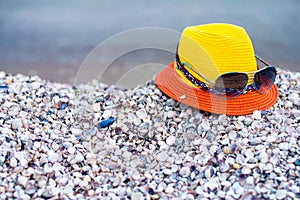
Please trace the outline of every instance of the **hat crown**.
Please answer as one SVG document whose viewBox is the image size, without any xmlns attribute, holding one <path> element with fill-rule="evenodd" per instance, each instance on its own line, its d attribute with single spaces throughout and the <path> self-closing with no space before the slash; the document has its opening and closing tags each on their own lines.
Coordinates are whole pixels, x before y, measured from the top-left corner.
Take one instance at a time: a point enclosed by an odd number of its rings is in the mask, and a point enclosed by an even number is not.
<svg viewBox="0 0 300 200">
<path fill-rule="evenodd" d="M 205 24 L 207 25 L 192 26 L 185 28 L 182 34 L 178 47 L 178 52 L 181 62 L 186 62 L 197 71 L 209 79 L 213 81 L 221 74 L 228 72 L 247 72 L 256 71 L 257 69 L 256 61 L 252 44 L 250 39 L 245 30 L 241 27 L 229 24 Z M 191 71 L 189 72 L 204 82 L 207 82 Z"/>
</svg>

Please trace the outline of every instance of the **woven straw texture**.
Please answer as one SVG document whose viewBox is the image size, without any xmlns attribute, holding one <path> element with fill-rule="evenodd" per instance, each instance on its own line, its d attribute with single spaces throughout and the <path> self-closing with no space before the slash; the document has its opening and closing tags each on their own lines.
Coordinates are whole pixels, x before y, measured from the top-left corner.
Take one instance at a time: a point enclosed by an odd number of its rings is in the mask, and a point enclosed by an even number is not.
<svg viewBox="0 0 300 200">
<path fill-rule="evenodd" d="M 181 61 L 186 62 L 195 69 L 213 82 L 215 81 L 220 74 L 228 72 L 251 72 L 256 71 L 257 67 L 252 43 L 245 30 L 241 27 L 229 24 L 206 24 L 208 25 L 191 26 L 184 29 L 178 47 L 178 53 Z M 208 83 L 191 70 L 187 70 L 193 75 L 203 82 Z M 252 84 L 251 78 L 248 84 Z M 189 80 L 183 80 L 187 82 Z"/>
</svg>

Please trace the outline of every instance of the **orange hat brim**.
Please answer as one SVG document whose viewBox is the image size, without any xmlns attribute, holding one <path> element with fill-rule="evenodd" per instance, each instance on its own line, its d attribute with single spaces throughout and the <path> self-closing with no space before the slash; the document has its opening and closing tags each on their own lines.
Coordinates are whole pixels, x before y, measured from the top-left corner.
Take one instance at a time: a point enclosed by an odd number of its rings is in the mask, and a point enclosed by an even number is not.
<svg viewBox="0 0 300 200">
<path fill-rule="evenodd" d="M 278 90 L 275 84 L 272 87 L 267 93 L 261 94 L 255 91 L 249 92 L 229 100 L 224 100 L 211 93 L 189 85 L 183 82 L 177 74 L 174 67 L 174 63 L 171 63 L 170 65 L 158 73 L 155 78 L 155 82 L 159 89 L 168 96 L 180 102 L 199 109 L 205 111 L 217 114 L 236 115 L 244 115 L 253 113 L 253 111 L 258 110 L 265 110 L 269 108 L 274 105 L 278 98 Z"/>
</svg>

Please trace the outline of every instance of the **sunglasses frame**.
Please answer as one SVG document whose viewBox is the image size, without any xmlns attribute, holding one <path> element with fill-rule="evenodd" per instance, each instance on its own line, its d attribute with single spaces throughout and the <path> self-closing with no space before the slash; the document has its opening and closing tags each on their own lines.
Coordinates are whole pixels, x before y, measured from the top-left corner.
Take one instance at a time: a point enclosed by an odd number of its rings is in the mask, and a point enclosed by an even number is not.
<svg viewBox="0 0 300 200">
<path fill-rule="evenodd" d="M 267 67 L 265 67 L 254 72 L 230 72 L 224 73 L 218 76 L 214 82 L 210 80 L 203 75 L 197 71 L 186 62 L 181 62 L 178 54 L 178 50 L 177 48 L 176 57 L 176 64 L 184 68 L 184 66 L 182 65 L 188 66 L 187 67 L 199 76 L 205 80 L 210 84 L 208 85 L 214 86 L 211 88 L 215 91 L 219 91 L 216 88 L 216 81 L 222 76 L 226 74 L 245 74 L 247 75 L 247 79 L 244 88 L 241 90 L 239 90 L 231 88 L 224 88 L 224 90 L 229 89 L 240 91 L 235 97 L 239 96 L 239 95 L 244 93 L 244 91 L 246 91 L 248 87 L 247 85 L 249 81 L 249 74 L 253 74 L 253 90 L 254 88 L 257 92 L 261 93 L 255 82 L 255 78 L 256 74 L 260 73 L 268 69 L 272 69 L 275 73 L 275 78 L 277 74 L 276 67 L 269 64 L 257 55 L 255 53 L 255 58 L 257 59 L 266 66 Z M 257 64 L 257 70 L 259 66 Z M 275 80 L 272 82 L 274 83 Z M 225 94 L 227 94 L 226 91 Z"/>
</svg>

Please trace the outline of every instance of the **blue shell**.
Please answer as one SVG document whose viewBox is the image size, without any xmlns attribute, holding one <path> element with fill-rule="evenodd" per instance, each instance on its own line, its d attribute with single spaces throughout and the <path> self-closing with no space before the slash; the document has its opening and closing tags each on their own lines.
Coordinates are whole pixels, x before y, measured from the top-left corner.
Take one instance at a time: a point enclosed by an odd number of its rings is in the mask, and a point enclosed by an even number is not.
<svg viewBox="0 0 300 200">
<path fill-rule="evenodd" d="M 111 118 L 104 120 L 102 120 L 102 121 L 98 123 L 98 128 L 105 128 L 109 126 L 113 123 L 114 123 L 115 120 L 112 116 Z"/>
<path fill-rule="evenodd" d="M 4 85 L 0 85 L 0 89 L 8 89 L 8 86 Z"/>
</svg>

